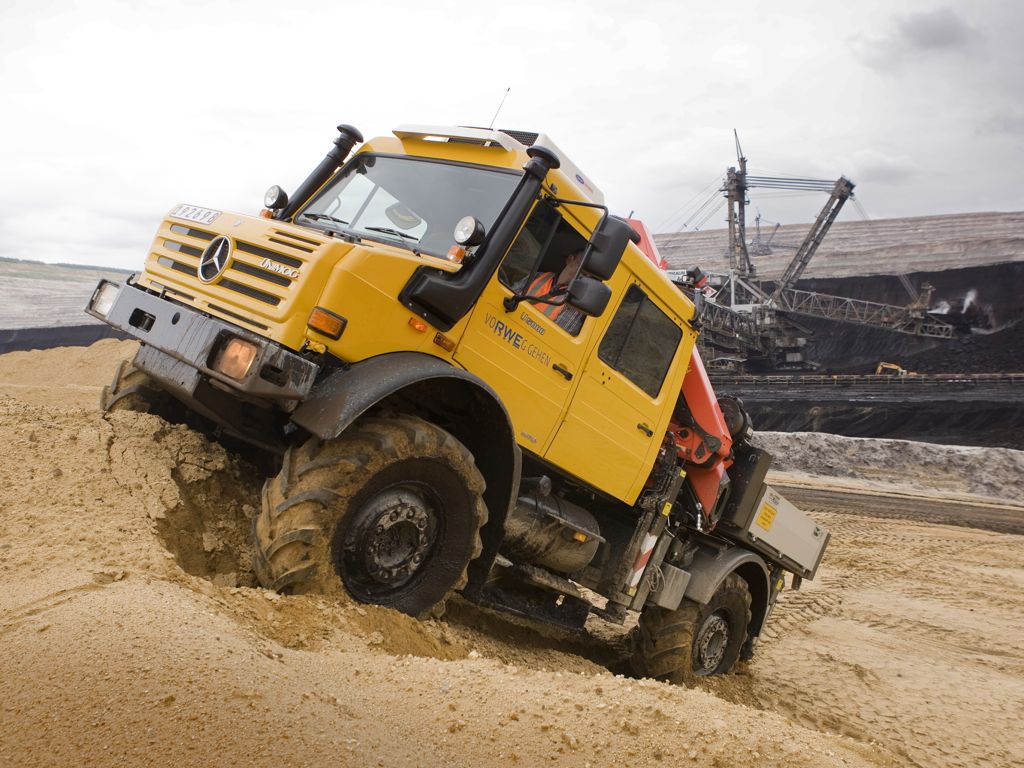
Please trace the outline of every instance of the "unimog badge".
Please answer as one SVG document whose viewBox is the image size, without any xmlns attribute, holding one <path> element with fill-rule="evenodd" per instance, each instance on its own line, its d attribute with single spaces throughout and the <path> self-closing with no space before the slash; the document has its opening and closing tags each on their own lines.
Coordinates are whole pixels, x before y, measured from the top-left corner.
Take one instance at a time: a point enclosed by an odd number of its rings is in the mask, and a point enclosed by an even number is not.
<svg viewBox="0 0 1024 768">
<path fill-rule="evenodd" d="M 274 272 L 293 279 L 297 279 L 300 275 L 299 270 L 282 265 L 273 261 L 268 258 L 264 258 L 260 265 L 264 269 Z"/>
</svg>

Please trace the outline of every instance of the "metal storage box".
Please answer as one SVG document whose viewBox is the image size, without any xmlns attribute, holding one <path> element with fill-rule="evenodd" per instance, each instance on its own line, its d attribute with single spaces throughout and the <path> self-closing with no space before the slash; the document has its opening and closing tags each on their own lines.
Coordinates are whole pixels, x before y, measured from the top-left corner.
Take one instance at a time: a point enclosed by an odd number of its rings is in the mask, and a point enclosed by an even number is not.
<svg viewBox="0 0 1024 768">
<path fill-rule="evenodd" d="M 770 486 L 764 485 L 759 495 L 753 514 L 743 529 L 730 531 L 734 538 L 780 564 L 786 569 L 804 578 L 813 579 L 830 537 L 828 529 L 816 522 L 789 502 Z"/>
</svg>

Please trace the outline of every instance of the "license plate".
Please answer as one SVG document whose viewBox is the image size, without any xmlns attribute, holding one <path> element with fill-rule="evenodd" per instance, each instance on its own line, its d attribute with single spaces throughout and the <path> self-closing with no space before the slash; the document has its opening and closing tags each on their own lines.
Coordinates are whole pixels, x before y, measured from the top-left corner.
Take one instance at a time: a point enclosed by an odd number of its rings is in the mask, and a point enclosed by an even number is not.
<svg viewBox="0 0 1024 768">
<path fill-rule="evenodd" d="M 221 213 L 220 211 L 198 207 L 193 205 L 181 204 L 171 211 L 169 215 L 171 217 L 208 225 L 213 223 Z"/>
</svg>

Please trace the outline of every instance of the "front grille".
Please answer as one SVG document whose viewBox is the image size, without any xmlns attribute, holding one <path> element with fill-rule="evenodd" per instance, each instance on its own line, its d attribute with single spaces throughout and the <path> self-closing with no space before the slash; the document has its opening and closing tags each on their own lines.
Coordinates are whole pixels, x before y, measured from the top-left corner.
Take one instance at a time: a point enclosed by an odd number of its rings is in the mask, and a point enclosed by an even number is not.
<svg viewBox="0 0 1024 768">
<path fill-rule="evenodd" d="M 227 278 L 222 277 L 217 285 L 250 297 L 271 305 L 275 306 L 280 303 L 281 298 L 274 295 L 235 281 Z"/>
<path fill-rule="evenodd" d="M 202 293 L 215 295 L 222 291 L 244 296 L 271 307 L 277 307 L 288 298 L 294 283 L 301 278 L 301 272 L 308 264 L 310 257 L 322 243 L 310 237 L 306 237 L 276 228 L 268 228 L 264 236 L 257 241 L 234 238 L 228 233 L 233 245 L 233 252 L 230 263 L 220 278 L 203 287 Z M 205 249 L 218 233 L 190 225 L 166 222 L 167 229 L 174 237 L 161 236 L 157 238 L 155 257 L 157 264 L 196 279 L 200 259 Z"/>
<path fill-rule="evenodd" d="M 249 264 L 242 262 L 235 262 L 232 267 L 242 272 L 278 285 L 286 287 L 290 285 L 292 281 L 290 278 L 258 268 L 250 266 Z"/>
<path fill-rule="evenodd" d="M 272 251 L 243 241 L 235 241 L 235 245 L 236 249 L 262 258 L 280 262 L 289 266 L 296 268 L 302 267 L 303 260 Z"/>
<path fill-rule="evenodd" d="M 164 240 L 163 244 L 165 248 L 195 257 L 199 257 L 202 253 L 202 249 L 187 245 L 176 241 L 168 240 Z"/>
<path fill-rule="evenodd" d="M 196 268 L 183 263 L 163 256 L 157 258 L 157 263 L 161 265 L 189 275 L 195 276 L 196 272 Z"/>
<path fill-rule="evenodd" d="M 301 252 L 312 253 L 320 244 L 316 241 L 279 230 L 275 230 L 274 235 L 267 238 L 270 242 L 292 248 Z"/>
<path fill-rule="evenodd" d="M 177 224 L 171 224 L 169 230 L 177 234 L 181 234 L 207 241 L 212 240 L 215 236 L 215 234 L 202 230 L 200 230 Z"/>
</svg>

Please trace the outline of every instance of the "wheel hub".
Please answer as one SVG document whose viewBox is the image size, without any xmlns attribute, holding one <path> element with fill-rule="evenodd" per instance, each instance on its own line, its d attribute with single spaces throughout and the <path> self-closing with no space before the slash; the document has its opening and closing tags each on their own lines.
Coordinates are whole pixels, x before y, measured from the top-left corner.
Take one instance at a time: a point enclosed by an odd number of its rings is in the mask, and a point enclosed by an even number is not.
<svg viewBox="0 0 1024 768">
<path fill-rule="evenodd" d="M 729 642 L 730 628 L 726 617 L 719 611 L 707 617 L 700 629 L 697 639 L 696 647 L 697 651 L 696 670 L 699 674 L 711 674 L 722 663 Z"/>
<path fill-rule="evenodd" d="M 432 506 L 419 494 L 407 488 L 391 488 L 377 495 L 359 511 L 360 524 L 354 545 L 355 551 L 361 553 L 362 565 L 369 580 L 381 586 L 396 587 L 409 580 L 423 563 L 433 542 L 437 519 Z"/>
</svg>

